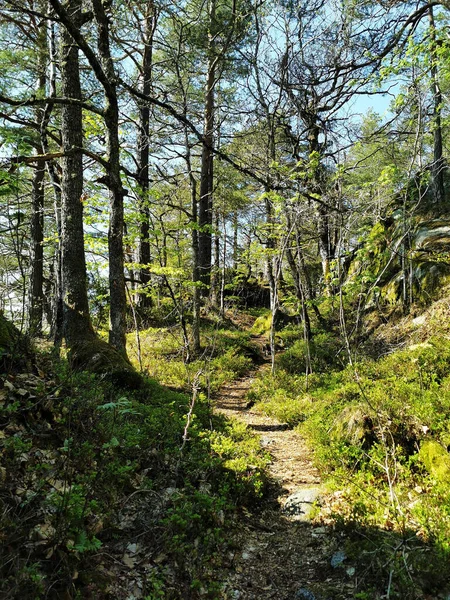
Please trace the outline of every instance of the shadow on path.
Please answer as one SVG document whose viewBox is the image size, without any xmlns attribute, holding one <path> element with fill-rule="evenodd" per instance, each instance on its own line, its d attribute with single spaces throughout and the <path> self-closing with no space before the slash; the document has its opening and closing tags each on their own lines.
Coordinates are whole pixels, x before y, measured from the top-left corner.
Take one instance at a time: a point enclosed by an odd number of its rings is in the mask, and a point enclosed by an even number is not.
<svg viewBox="0 0 450 600">
<path fill-rule="evenodd" d="M 445 579 L 445 575 L 425 578 L 418 565 L 433 563 L 433 547 L 420 540 L 414 532 L 405 532 L 403 537 L 390 531 L 357 527 L 354 523 L 348 528 L 337 529 L 333 513 L 338 511 L 341 493 L 327 494 L 321 485 L 319 473 L 312 463 L 310 453 L 302 437 L 288 426 L 248 408 L 247 394 L 258 372 L 267 367 L 263 364 L 257 371 L 223 387 L 216 400 L 216 413 L 242 421 L 260 435 L 261 446 L 272 456 L 268 469 L 270 480 L 264 501 L 252 510 L 242 509 L 231 545 L 234 549 L 228 557 L 222 576 L 224 591 L 220 598 L 227 600 L 347 600 L 359 598 L 366 600 L 394 599 L 407 600 L 448 600 L 442 589 L 435 590 Z M 311 519 L 311 510 L 316 502 L 324 507 L 322 520 Z"/>
</svg>

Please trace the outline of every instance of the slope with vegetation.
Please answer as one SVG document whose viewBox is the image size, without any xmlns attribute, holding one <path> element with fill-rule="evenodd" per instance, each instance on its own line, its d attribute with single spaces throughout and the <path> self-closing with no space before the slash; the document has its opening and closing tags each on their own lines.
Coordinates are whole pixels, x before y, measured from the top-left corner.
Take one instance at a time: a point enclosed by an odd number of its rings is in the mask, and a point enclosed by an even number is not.
<svg viewBox="0 0 450 600">
<path fill-rule="evenodd" d="M 160 0 L 2 0 L 0 12 L 0 314 L 0 595 L 10 598 L 224 598 L 382 599 L 432 600 L 449 598 L 449 392 L 450 172 L 448 166 L 449 2 L 301 0 L 187 0 L 174 5 Z M 309 471 L 311 456 L 325 486 L 310 522 L 295 524 L 284 511 L 284 466 L 291 482 L 299 482 L 303 454 Z M 213 410 L 242 385 L 233 414 Z M 388 101 L 390 106 L 357 114 L 365 102 Z"/>
</svg>

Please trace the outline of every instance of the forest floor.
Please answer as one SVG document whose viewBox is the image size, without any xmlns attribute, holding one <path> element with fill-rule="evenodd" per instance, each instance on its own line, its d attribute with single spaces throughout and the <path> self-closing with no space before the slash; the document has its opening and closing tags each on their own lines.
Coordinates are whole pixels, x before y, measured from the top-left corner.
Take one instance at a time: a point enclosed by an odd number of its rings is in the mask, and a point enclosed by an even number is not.
<svg viewBox="0 0 450 600">
<path fill-rule="evenodd" d="M 315 514 L 314 505 L 328 502 L 319 474 L 313 464 L 310 452 L 301 436 L 286 425 L 254 411 L 247 399 L 247 393 L 260 372 L 270 368 L 270 364 L 266 362 L 247 375 L 223 386 L 216 400 L 216 411 L 226 416 L 243 422 L 260 436 L 260 444 L 270 456 L 269 475 L 269 491 L 263 504 L 251 510 L 244 509 L 231 544 L 233 551 L 229 557 L 229 571 L 224 574 L 225 588 L 224 597 L 228 599 L 253 600 L 275 599 L 280 600 L 338 600 L 352 598 L 358 583 L 355 568 L 349 563 L 344 551 L 344 537 L 322 522 L 310 517 Z"/>
</svg>

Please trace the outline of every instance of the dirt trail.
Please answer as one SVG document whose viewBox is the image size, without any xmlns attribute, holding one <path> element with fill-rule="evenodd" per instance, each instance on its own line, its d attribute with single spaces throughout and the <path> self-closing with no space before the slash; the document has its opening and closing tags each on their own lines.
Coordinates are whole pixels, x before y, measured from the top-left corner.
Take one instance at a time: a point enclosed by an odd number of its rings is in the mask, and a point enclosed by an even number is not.
<svg viewBox="0 0 450 600">
<path fill-rule="evenodd" d="M 220 395 L 216 403 L 217 411 L 229 417 L 236 418 L 244 422 L 261 437 L 261 445 L 273 458 L 269 468 L 270 475 L 281 485 L 279 499 L 282 505 L 287 496 L 302 486 L 314 486 L 320 484 L 319 472 L 312 464 L 310 454 L 301 436 L 276 420 L 261 414 L 247 407 L 248 403 L 246 396 L 253 383 L 258 372 L 270 369 L 269 365 L 264 364 L 255 372 L 249 375 L 222 387 Z"/>
<path fill-rule="evenodd" d="M 313 523 L 307 514 L 316 498 L 320 502 L 320 476 L 311 461 L 310 452 L 301 436 L 277 421 L 258 413 L 248 406 L 247 393 L 258 373 L 271 367 L 267 363 L 260 366 L 252 373 L 223 387 L 216 402 L 216 410 L 225 416 L 240 419 L 260 435 L 261 445 L 272 457 L 269 471 L 272 481 L 271 491 L 268 501 L 253 511 L 244 511 L 239 521 L 239 528 L 233 540 L 235 549 L 229 556 L 229 570 L 224 574 L 225 586 L 224 598 L 231 600 L 341 600 L 352 598 L 355 585 L 352 568 L 344 561 L 333 568 L 332 563 L 338 560 L 343 541 L 328 528 Z"/>
</svg>

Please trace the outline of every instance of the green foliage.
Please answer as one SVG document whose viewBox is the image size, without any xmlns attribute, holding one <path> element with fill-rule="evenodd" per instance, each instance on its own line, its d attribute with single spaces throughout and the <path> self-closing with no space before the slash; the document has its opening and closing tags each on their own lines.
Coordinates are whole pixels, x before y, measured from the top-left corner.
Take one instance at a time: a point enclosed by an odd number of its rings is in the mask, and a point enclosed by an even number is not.
<svg viewBox="0 0 450 600">
<path fill-rule="evenodd" d="M 420 459 L 429 473 L 438 481 L 438 483 L 450 485 L 450 456 L 447 450 L 442 445 L 435 441 L 431 440 L 426 440 L 421 446 L 419 454 Z"/>
<path fill-rule="evenodd" d="M 243 375 L 250 367 L 252 363 L 250 356 L 254 354 L 255 350 L 251 344 L 249 334 L 234 330 L 219 329 L 213 327 L 205 328 L 202 332 L 202 342 L 207 348 L 201 358 L 185 363 L 182 351 L 181 332 L 177 326 L 170 329 L 149 328 L 140 334 L 141 348 L 141 359 L 144 370 L 164 385 L 185 391 L 190 391 L 195 377 L 200 371 L 199 382 L 203 390 L 215 393 L 223 383 Z M 137 363 L 136 344 L 134 336 L 129 335 L 131 360 Z"/>
<path fill-rule="evenodd" d="M 379 576 L 389 566 L 386 573 L 392 572 L 392 593 L 403 597 L 412 581 L 401 566 L 407 564 L 408 571 L 418 587 L 426 580 L 434 590 L 446 583 L 445 567 L 449 562 L 450 517 L 447 508 L 450 504 L 450 459 L 446 448 L 450 439 L 448 424 L 450 417 L 450 343 L 447 337 L 436 337 L 376 360 L 366 360 L 338 371 L 319 374 L 309 378 L 289 373 L 301 358 L 301 347 L 296 341 L 292 347 L 297 354 L 288 350 L 279 362 L 280 370 L 273 376 L 267 375 L 256 381 L 249 395 L 257 404 L 257 409 L 299 428 L 299 432 L 309 440 L 317 464 L 341 492 L 332 517 L 337 520 L 361 529 L 371 544 L 380 543 L 371 561 L 360 558 L 365 568 Z M 398 552 L 399 544 L 412 537 L 416 540 L 405 556 Z M 376 533 L 379 527 L 391 533 Z M 360 538 L 355 551 L 361 553 Z"/>
<path fill-rule="evenodd" d="M 210 438 L 211 449 L 220 459 L 226 471 L 230 473 L 231 477 L 227 477 L 225 487 L 233 492 L 233 496 L 244 502 L 261 496 L 265 485 L 265 477 L 264 470 L 268 463 L 270 457 L 261 451 L 258 438 L 250 432 L 244 424 L 237 421 L 232 420 L 226 422 L 225 426 L 212 432 Z"/>
<path fill-rule="evenodd" d="M 270 311 L 266 311 L 263 315 L 257 317 L 252 327 L 252 332 L 256 335 L 268 335 L 270 331 L 271 327 L 272 319 L 272 315 Z"/>
<path fill-rule="evenodd" d="M 265 482 L 264 470 L 268 459 L 261 450 L 257 438 L 243 426 L 217 417 L 211 431 L 211 409 L 205 395 L 200 392 L 192 412 L 185 445 L 182 441 L 192 398 L 162 387 L 154 380 L 148 379 L 140 389 L 120 394 L 111 382 L 88 373 L 73 374 L 66 366 L 56 364 L 59 372 L 41 386 L 38 399 L 12 390 L 0 406 L 0 416 L 15 424 L 5 437 L 0 437 L 0 478 L 8 477 L 7 491 L 13 472 L 16 478 L 12 492 L 19 486 L 21 503 L 17 512 L 5 511 L 0 520 L 7 548 L 15 548 L 22 570 L 19 576 L 14 565 L 6 560 L 0 591 L 12 589 L 23 598 L 39 597 L 54 585 L 59 594 L 67 581 L 84 597 L 84 578 L 72 583 L 72 569 L 83 571 L 91 557 L 111 541 L 111 533 L 120 522 L 123 503 L 138 492 L 136 499 L 160 497 L 160 504 L 146 503 L 143 511 L 166 556 L 165 562 L 150 573 L 145 589 L 150 598 L 166 598 L 168 572 L 166 566 L 177 564 L 175 571 L 181 589 L 204 589 L 215 598 L 218 590 L 211 572 L 219 565 L 226 548 L 226 528 L 238 503 L 257 501 L 261 496 Z M 247 349 L 248 338 L 237 331 L 223 331 L 217 336 L 218 348 L 210 373 L 212 387 L 247 370 L 250 361 L 239 352 Z M 51 419 L 46 436 L 28 435 L 22 425 L 23 419 L 31 419 L 35 431 L 35 413 L 44 402 L 46 407 L 38 422 L 46 427 L 46 418 Z M 19 533 L 40 541 L 35 547 L 22 547 Z M 167 347 L 161 339 L 160 358 L 175 350 L 175 345 Z M 101 596 L 103 582 L 93 582 L 94 594 Z M 58 555 L 58 568 L 41 557 Z"/>
<path fill-rule="evenodd" d="M 311 365 L 313 372 L 319 372 L 329 371 L 341 366 L 341 362 L 339 359 L 339 352 L 342 348 L 340 342 L 330 334 L 322 333 L 315 336 L 308 344 L 302 339 L 297 339 L 285 352 L 281 354 L 277 360 L 277 364 L 288 373 L 295 374 L 305 373 L 307 366 L 307 359 L 308 345 L 311 361 Z"/>
</svg>

